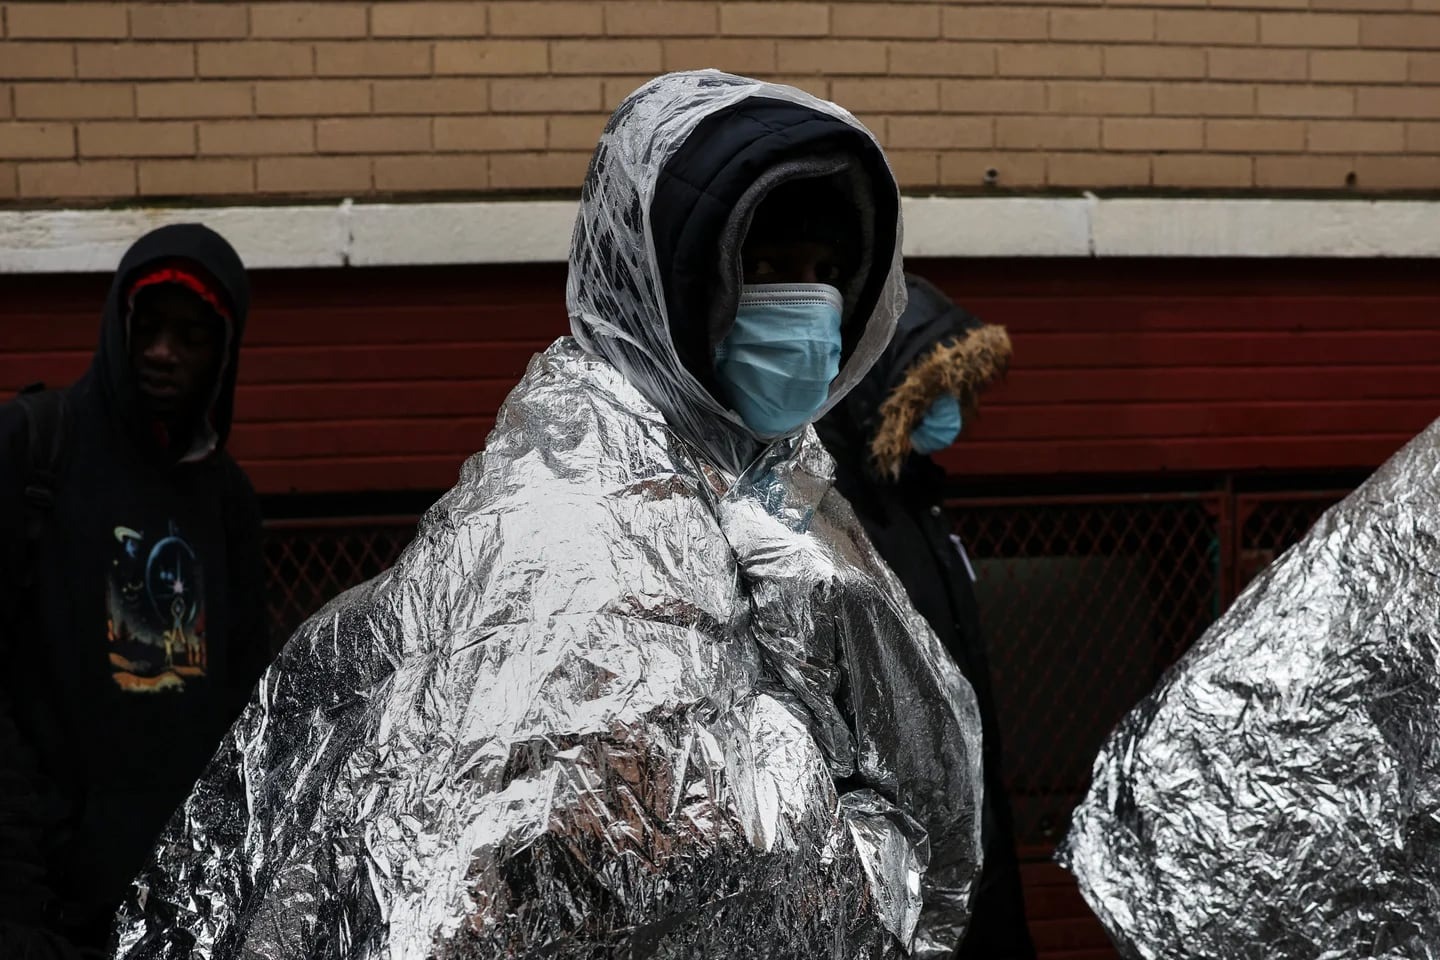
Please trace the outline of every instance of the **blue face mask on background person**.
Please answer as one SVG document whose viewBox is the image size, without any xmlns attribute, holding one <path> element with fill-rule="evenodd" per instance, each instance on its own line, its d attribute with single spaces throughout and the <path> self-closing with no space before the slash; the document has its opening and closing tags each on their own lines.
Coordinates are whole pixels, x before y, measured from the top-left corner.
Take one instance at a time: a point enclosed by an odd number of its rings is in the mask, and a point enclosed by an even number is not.
<svg viewBox="0 0 1440 960">
<path fill-rule="evenodd" d="M 747 284 L 742 288 L 734 326 L 716 350 L 715 372 L 734 410 L 757 436 L 768 439 L 788 434 L 812 420 L 828 398 L 829 388 L 840 370 L 843 297 L 837 289 L 826 284 Z"/>
<path fill-rule="evenodd" d="M 912 446 L 917 453 L 928 455 L 941 451 L 953 443 L 960 434 L 963 424 L 959 400 L 953 394 L 942 394 L 933 403 L 920 422 L 911 433 Z"/>
</svg>

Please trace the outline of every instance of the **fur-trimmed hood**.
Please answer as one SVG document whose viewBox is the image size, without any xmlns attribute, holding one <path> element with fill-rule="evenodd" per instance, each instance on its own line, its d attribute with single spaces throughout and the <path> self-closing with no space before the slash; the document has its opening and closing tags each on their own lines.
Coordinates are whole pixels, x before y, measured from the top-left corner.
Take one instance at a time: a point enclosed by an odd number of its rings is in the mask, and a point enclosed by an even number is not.
<svg viewBox="0 0 1440 960">
<path fill-rule="evenodd" d="M 827 447 L 841 455 L 849 450 L 864 458 L 868 469 L 881 479 L 896 481 L 913 450 L 911 434 L 936 398 L 947 392 L 957 397 L 967 420 L 977 414 L 981 392 L 1007 371 L 1012 349 L 1007 332 L 1000 326 L 985 324 L 962 309 L 930 282 L 908 273 L 906 279 L 909 302 L 890 344 L 862 383 L 819 425 Z"/>
</svg>

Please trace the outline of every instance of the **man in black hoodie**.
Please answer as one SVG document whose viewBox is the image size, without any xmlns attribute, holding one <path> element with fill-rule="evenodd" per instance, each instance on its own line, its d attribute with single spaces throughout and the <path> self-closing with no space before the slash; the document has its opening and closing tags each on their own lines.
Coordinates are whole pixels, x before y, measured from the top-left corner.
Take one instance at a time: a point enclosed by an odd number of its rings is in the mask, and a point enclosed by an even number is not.
<svg viewBox="0 0 1440 960">
<path fill-rule="evenodd" d="M 943 509 L 945 471 L 930 458 L 957 438 L 964 413 L 974 413 L 980 392 L 1007 367 L 1011 348 L 1003 327 L 982 325 L 926 280 L 907 274 L 908 305 L 884 354 L 854 391 L 816 426 L 822 440 L 836 461 L 836 485 L 855 510 L 870 539 L 975 690 L 982 723 L 985 794 L 982 827 L 984 866 L 972 906 L 974 917 L 956 957 L 983 960 L 1027 960 L 1036 956 L 1027 928 L 1010 809 L 1001 777 L 998 721 L 969 562 Z"/>
<path fill-rule="evenodd" d="M 241 261 L 223 237 L 198 224 L 158 228 L 135 243 L 121 261 L 105 305 L 98 350 L 89 371 L 65 391 L 30 396 L 0 407 L 0 657 L 0 958 L 69 957 L 104 948 L 115 908 L 165 823 L 203 768 L 267 662 L 259 508 L 248 479 L 224 450 L 231 423 L 238 356 L 248 305 L 248 284 Z"/>
</svg>

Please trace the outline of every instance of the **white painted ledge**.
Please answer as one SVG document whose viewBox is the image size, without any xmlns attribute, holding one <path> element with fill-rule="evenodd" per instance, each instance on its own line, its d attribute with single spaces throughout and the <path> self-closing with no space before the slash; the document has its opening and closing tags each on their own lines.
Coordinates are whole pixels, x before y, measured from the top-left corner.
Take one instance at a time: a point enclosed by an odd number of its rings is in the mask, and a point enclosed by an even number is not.
<svg viewBox="0 0 1440 960">
<path fill-rule="evenodd" d="M 1440 202 L 1162 199 L 905 197 L 905 255 L 912 257 L 1440 257 Z M 146 231 L 167 223 L 203 221 L 231 239 L 250 268 L 266 268 L 563 262 L 567 256 L 576 205 L 573 201 L 365 204 L 347 201 L 333 205 L 77 210 L 0 210 L 0 273 L 103 272 L 112 270 L 129 244 Z"/>
</svg>

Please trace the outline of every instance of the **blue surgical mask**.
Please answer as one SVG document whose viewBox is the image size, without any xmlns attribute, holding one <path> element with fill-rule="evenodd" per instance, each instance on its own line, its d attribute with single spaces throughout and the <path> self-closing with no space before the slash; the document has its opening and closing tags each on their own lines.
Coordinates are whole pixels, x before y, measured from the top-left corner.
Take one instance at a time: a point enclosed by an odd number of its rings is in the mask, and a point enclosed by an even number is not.
<svg viewBox="0 0 1440 960">
<path fill-rule="evenodd" d="M 911 434 L 912 445 L 915 451 L 923 455 L 929 455 L 940 451 L 951 445 L 960 434 L 963 424 L 960 403 L 953 394 L 942 394 L 934 402 Z"/>
<path fill-rule="evenodd" d="M 743 286 L 733 328 L 716 350 L 715 372 L 734 410 L 757 436 L 768 439 L 789 434 L 812 420 L 827 400 L 831 384 L 839 372 L 841 353 L 842 296 L 836 288 L 825 284 L 764 284 Z"/>
</svg>

